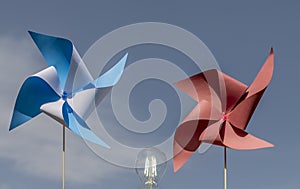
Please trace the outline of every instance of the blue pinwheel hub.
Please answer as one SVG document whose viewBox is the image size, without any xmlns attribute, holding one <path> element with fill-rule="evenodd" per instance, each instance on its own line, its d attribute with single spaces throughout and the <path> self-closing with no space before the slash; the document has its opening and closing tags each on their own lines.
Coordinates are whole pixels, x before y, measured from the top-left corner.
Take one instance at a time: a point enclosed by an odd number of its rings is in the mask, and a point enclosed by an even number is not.
<svg viewBox="0 0 300 189">
<path fill-rule="evenodd" d="M 68 94 L 65 92 L 63 92 L 62 97 L 63 100 L 66 101 L 68 97 Z"/>
<path fill-rule="evenodd" d="M 71 93 L 67 93 L 69 92 L 64 91 L 61 96 L 61 98 L 63 101 L 67 101 L 68 99 L 72 99 L 74 95 Z"/>
<path fill-rule="evenodd" d="M 94 133 L 88 126 L 85 121 L 87 115 L 79 115 L 71 106 L 68 102 L 68 99 L 72 99 L 76 94 L 89 90 L 98 89 L 107 91 L 110 89 L 119 81 L 124 70 L 128 54 L 127 53 L 109 70 L 94 80 L 88 72 L 84 72 L 85 78 L 84 85 L 73 90 L 74 78 L 78 70 L 70 69 L 71 68 L 85 68 L 82 70 L 88 70 L 82 60 L 78 58 L 79 55 L 71 41 L 65 39 L 32 32 L 30 30 L 30 34 L 33 40 L 39 49 L 49 67 L 26 79 L 21 88 L 17 97 L 11 121 L 9 130 L 16 128 L 40 114 L 42 111 L 51 117 L 66 125 L 72 132 L 89 141 L 107 148 L 110 147 L 96 135 Z M 94 100 L 98 97 L 95 95 L 93 98 L 89 97 L 85 101 L 90 102 Z M 88 109 L 87 107 L 83 107 L 83 109 Z M 89 106 L 88 102 L 85 106 Z M 49 106 L 52 108 L 47 108 Z"/>
</svg>

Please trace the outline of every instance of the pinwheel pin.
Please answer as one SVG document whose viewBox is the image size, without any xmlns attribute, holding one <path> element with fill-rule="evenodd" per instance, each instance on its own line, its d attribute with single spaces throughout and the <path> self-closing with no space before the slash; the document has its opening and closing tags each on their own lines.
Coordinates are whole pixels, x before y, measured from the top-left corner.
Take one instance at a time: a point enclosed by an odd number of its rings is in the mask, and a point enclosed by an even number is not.
<svg viewBox="0 0 300 189">
<path fill-rule="evenodd" d="M 174 144 L 173 148 L 174 158 L 174 171 L 178 171 L 198 148 L 202 142 L 222 146 L 224 147 L 224 188 L 226 188 L 226 148 L 230 148 L 240 150 L 246 150 L 273 147 L 273 145 L 250 134 L 245 131 L 247 125 L 272 77 L 274 65 L 274 59 L 273 48 L 270 53 L 265 63 L 251 85 L 248 87 L 244 84 L 225 74 L 215 69 L 206 71 L 202 73 L 193 76 L 187 79 L 179 81 L 175 85 L 198 102 L 196 106 L 176 130 L 174 138 Z"/>
<path fill-rule="evenodd" d="M 65 128 L 67 128 L 84 139 L 107 148 L 110 148 L 107 144 L 94 134 L 88 126 L 85 121 L 91 112 L 90 105 L 95 102 L 99 103 L 109 91 L 119 80 L 124 69 L 127 58 L 127 54 L 113 67 L 94 81 L 72 42 L 66 39 L 46 35 L 33 32 L 29 32 L 33 40 L 41 52 L 49 67 L 27 78 L 24 82 L 17 97 L 10 124 L 9 130 L 13 130 L 43 112 L 63 125 L 63 139 L 62 160 L 63 162 L 62 167 L 63 171 L 62 186 L 64 188 L 65 135 Z M 73 83 L 76 76 L 80 75 L 80 81 Z M 77 103 L 73 103 L 79 96 L 81 100 Z M 96 90 L 96 93 L 90 93 L 91 90 Z"/>
</svg>

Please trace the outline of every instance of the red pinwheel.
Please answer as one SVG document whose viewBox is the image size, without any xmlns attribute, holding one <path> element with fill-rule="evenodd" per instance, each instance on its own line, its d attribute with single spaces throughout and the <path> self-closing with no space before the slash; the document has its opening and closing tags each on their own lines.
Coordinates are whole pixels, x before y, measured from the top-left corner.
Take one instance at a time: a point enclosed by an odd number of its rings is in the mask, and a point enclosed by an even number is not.
<svg viewBox="0 0 300 189">
<path fill-rule="evenodd" d="M 206 71 L 175 83 L 175 85 L 198 102 L 196 106 L 188 116 L 183 121 L 177 129 L 175 133 L 173 150 L 174 156 L 174 171 L 179 170 L 183 165 L 199 147 L 202 142 L 208 143 L 225 147 L 240 150 L 246 150 L 273 147 L 273 145 L 246 132 L 245 130 L 264 92 L 271 80 L 274 66 L 274 59 L 273 48 L 270 53 L 265 63 L 256 77 L 252 84 L 248 87 L 244 84 L 225 74 L 215 69 Z"/>
</svg>

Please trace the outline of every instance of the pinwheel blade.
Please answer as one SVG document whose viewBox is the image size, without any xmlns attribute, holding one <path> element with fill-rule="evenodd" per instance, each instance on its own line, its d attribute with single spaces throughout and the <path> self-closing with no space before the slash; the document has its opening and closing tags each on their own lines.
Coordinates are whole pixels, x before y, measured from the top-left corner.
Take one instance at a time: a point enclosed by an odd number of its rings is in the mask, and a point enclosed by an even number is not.
<svg viewBox="0 0 300 189">
<path fill-rule="evenodd" d="M 262 67 L 260 71 L 253 82 L 247 90 L 247 92 L 237 105 L 233 109 L 228 116 L 231 123 L 235 126 L 241 129 L 246 129 L 248 123 L 251 118 L 260 100 L 263 95 L 265 90 L 269 84 L 271 80 L 273 72 L 274 66 L 274 58 L 273 49 L 271 49 L 271 51 L 265 63 Z"/>
<path fill-rule="evenodd" d="M 31 76 L 25 80 L 18 94 L 10 124 L 9 130 L 11 130 L 30 120 L 31 119 L 41 113 L 40 107 L 46 103 L 56 101 L 61 97 L 57 94 L 59 91 L 58 83 L 56 80 L 56 71 L 52 66 L 46 69 L 33 76 Z"/>
<path fill-rule="evenodd" d="M 209 122 L 208 120 L 195 120 L 191 121 L 188 121 L 182 124 L 177 128 L 174 136 L 173 149 L 173 154 L 174 170 L 175 172 L 181 168 L 196 150 L 197 150 L 201 143 L 201 141 L 199 141 L 199 138 L 204 129 L 208 126 Z"/>
<path fill-rule="evenodd" d="M 63 117 L 62 112 L 61 110 L 63 105 L 65 101 L 61 99 L 58 100 L 54 102 L 47 103 L 43 105 L 40 107 L 41 111 L 53 119 L 62 124 L 65 124 L 64 118 Z"/>
<path fill-rule="evenodd" d="M 222 89 L 222 87 L 224 86 L 220 85 L 220 90 L 225 90 L 226 97 L 226 101 L 223 102 L 226 103 L 226 110 L 227 112 L 231 110 L 236 104 L 240 99 L 247 89 L 247 85 L 246 85 L 239 81 L 221 72 L 220 71 L 220 76 L 221 76 L 220 80 L 221 80 L 220 82 L 224 81 L 224 85 L 225 89 Z M 224 99 L 225 101 L 225 98 Z"/>
<path fill-rule="evenodd" d="M 74 110 L 73 112 L 73 110 L 67 102 L 66 101 L 63 105 L 62 109 L 63 115 L 65 122 L 66 123 L 68 128 L 76 134 L 85 139 L 89 141 L 107 148 L 111 148 L 108 145 L 92 132 L 83 119 L 82 120 Z"/>
<path fill-rule="evenodd" d="M 224 121 L 220 120 L 219 121 L 210 123 L 210 125 L 206 128 L 205 129 L 201 134 L 199 138 L 199 141 L 204 142 L 209 144 L 222 145 L 219 133 L 220 133 L 220 130 L 223 124 L 222 122 Z"/>
<path fill-rule="evenodd" d="M 49 66 L 54 66 L 57 71 L 61 86 L 64 90 L 64 88 L 67 78 L 71 59 L 73 51 L 73 47 L 72 42 L 66 39 L 46 35 L 30 31 L 29 32 L 29 33 L 37 46 L 41 52 L 46 61 Z"/>
<path fill-rule="evenodd" d="M 65 92 L 69 94 L 73 93 L 75 91 L 81 90 L 83 86 L 85 86 L 89 83 L 93 81 L 93 78 L 90 73 L 82 59 L 74 46 L 73 47 L 73 51 L 71 59 L 70 66 L 69 70 L 68 75 L 64 89 Z"/>
<path fill-rule="evenodd" d="M 229 122 L 240 129 L 241 129 L 245 130 L 256 108 L 263 94 L 263 91 L 243 100 L 240 104 L 238 104 L 228 116 L 228 118 Z"/>
<path fill-rule="evenodd" d="M 216 70 L 209 70 L 195 75 L 189 78 L 176 82 L 174 85 L 181 90 L 190 96 L 195 100 L 197 101 L 204 100 L 210 102 L 212 97 L 212 93 L 219 94 L 218 72 L 217 70 Z M 211 84 L 215 83 L 214 84 L 214 85 Z"/>
<path fill-rule="evenodd" d="M 128 55 L 128 53 L 126 53 L 117 64 L 113 66 L 113 67 L 98 78 L 92 82 L 91 83 L 95 88 L 99 88 L 110 87 L 116 84 L 119 80 L 123 72 L 126 62 Z"/>
<path fill-rule="evenodd" d="M 270 143 L 256 137 L 250 134 L 243 130 L 233 126 L 229 123 L 227 122 L 224 128 L 224 132 L 221 137 L 223 138 L 223 144 L 228 147 L 233 149 L 240 150 L 248 150 L 264 148 L 274 147 L 274 145 Z"/>
<path fill-rule="evenodd" d="M 273 48 L 271 48 L 269 55 L 266 60 L 263 66 L 262 67 L 254 80 L 247 90 L 248 92 L 248 96 L 251 96 L 265 89 L 269 84 L 272 78 L 274 67 L 274 55 Z"/>
<path fill-rule="evenodd" d="M 69 104 L 78 115 L 84 120 L 86 120 L 90 115 L 93 111 L 95 111 L 98 106 L 105 97 L 111 90 L 111 87 L 106 87 L 108 88 L 98 88 L 100 89 L 95 88 L 84 90 L 80 92 L 73 96 L 72 100 L 71 100 L 68 102 Z"/>
<path fill-rule="evenodd" d="M 193 155 L 194 151 L 190 151 L 185 149 L 179 145 L 179 144 L 174 141 L 173 148 L 174 157 L 173 155 L 174 172 L 177 172 L 188 160 Z"/>
</svg>

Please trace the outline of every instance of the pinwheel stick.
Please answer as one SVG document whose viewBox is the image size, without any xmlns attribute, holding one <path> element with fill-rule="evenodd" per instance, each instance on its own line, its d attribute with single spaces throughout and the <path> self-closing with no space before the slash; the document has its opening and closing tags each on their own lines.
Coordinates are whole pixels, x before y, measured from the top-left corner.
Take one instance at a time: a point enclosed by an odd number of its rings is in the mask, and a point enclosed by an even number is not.
<svg viewBox="0 0 300 189">
<path fill-rule="evenodd" d="M 224 147 L 224 189 L 227 189 L 227 158 L 226 147 Z"/>
<path fill-rule="evenodd" d="M 66 127 L 64 123 L 63 125 L 63 132 L 62 136 L 63 134 L 62 139 L 63 139 L 62 144 L 63 144 L 62 147 L 62 189 L 66 188 L 65 187 L 65 140 L 66 142 L 65 137 L 66 139 L 65 134 L 65 127 Z"/>
</svg>

